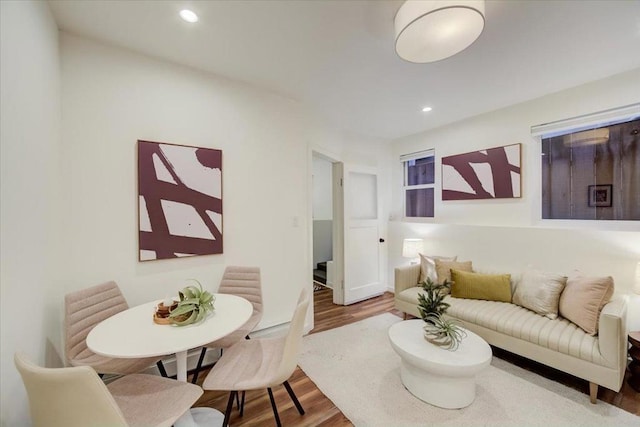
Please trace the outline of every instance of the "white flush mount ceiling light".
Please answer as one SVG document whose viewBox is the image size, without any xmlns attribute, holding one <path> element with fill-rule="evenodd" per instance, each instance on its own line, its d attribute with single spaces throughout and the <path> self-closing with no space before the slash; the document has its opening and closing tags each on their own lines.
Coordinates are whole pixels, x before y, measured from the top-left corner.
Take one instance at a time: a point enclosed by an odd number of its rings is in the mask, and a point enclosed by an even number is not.
<svg viewBox="0 0 640 427">
<path fill-rule="evenodd" d="M 432 111 L 432 107 L 430 107 L 426 106 L 422 108 L 422 112 L 428 112 Z"/>
<path fill-rule="evenodd" d="M 196 13 L 190 10 L 186 9 L 179 11 L 179 13 L 180 17 L 185 21 L 190 23 L 194 23 L 198 22 L 198 17 Z"/>
<path fill-rule="evenodd" d="M 426 63 L 441 60 L 452 56 L 470 46 L 479 36 L 483 30 L 485 21 L 484 17 L 485 7 L 485 0 L 408 0 L 402 4 L 397 13 L 394 22 L 396 41 L 396 52 L 404 60 L 415 63 Z"/>
</svg>

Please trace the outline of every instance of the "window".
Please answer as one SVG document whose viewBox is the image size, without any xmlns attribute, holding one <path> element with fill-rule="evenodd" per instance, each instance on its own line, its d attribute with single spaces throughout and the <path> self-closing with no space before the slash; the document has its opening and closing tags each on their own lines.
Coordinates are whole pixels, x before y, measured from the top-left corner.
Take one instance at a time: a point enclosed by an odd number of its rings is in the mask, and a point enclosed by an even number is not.
<svg viewBox="0 0 640 427">
<path fill-rule="evenodd" d="M 574 125 L 572 128 L 542 133 L 542 219 L 612 220 L 640 220 L 640 104 L 636 104 L 629 115 L 615 119 L 598 119 L 599 113 L 592 116 L 591 124 Z"/>
<path fill-rule="evenodd" d="M 434 217 L 435 158 L 433 149 L 401 156 L 403 164 L 404 180 L 403 184 L 405 217 Z"/>
</svg>

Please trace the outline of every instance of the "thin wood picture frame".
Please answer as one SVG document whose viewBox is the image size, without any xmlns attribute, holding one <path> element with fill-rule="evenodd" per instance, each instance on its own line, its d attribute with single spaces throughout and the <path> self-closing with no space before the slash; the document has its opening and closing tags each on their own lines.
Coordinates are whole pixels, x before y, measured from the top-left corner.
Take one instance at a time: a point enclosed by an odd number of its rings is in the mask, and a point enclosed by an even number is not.
<svg viewBox="0 0 640 427">
<path fill-rule="evenodd" d="M 222 150 L 150 141 L 138 140 L 138 261 L 145 261 L 216 254 L 223 254 L 222 215 Z"/>
<path fill-rule="evenodd" d="M 597 185 L 588 185 L 588 207 L 612 207 L 613 189 L 613 184 L 599 184 Z"/>
</svg>

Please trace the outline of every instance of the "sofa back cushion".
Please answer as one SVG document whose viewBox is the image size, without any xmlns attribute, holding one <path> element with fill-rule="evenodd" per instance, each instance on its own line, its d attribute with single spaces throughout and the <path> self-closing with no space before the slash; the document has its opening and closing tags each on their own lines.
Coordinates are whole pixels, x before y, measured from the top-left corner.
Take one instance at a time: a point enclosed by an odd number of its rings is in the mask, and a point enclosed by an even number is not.
<svg viewBox="0 0 640 427">
<path fill-rule="evenodd" d="M 569 276 L 564 290 L 560 296 L 559 305 L 559 315 L 572 322 L 581 328 L 590 335 L 596 335 L 598 332 L 598 324 L 600 313 L 605 304 L 609 301 L 614 291 L 614 285 L 613 278 L 609 276 L 605 277 L 585 277 L 580 272 Z"/>
<path fill-rule="evenodd" d="M 551 319 L 557 318 L 559 301 L 562 292 L 566 284 L 567 277 L 559 274 L 540 271 L 532 269 L 527 269 L 523 274 L 520 282 L 517 286 L 513 295 L 513 303 L 526 308 Z"/>
<path fill-rule="evenodd" d="M 437 283 L 442 284 L 446 281 L 451 281 L 451 270 L 453 269 L 461 271 L 473 272 L 472 261 L 456 262 L 458 261 L 445 261 L 437 259 L 435 261 L 437 277 Z"/>
<path fill-rule="evenodd" d="M 427 280 L 427 278 L 431 279 L 435 284 L 440 283 L 438 279 L 435 262 L 436 260 L 452 262 L 457 260 L 457 256 L 449 257 L 434 255 L 428 255 L 420 254 L 420 260 L 421 268 L 419 280 L 419 284 Z"/>
<path fill-rule="evenodd" d="M 498 275 L 490 274 L 483 274 L 451 269 L 451 275 L 452 281 L 451 296 L 455 298 L 477 299 L 494 301 L 511 302 L 512 297 L 511 292 L 510 274 L 502 274 Z"/>
</svg>

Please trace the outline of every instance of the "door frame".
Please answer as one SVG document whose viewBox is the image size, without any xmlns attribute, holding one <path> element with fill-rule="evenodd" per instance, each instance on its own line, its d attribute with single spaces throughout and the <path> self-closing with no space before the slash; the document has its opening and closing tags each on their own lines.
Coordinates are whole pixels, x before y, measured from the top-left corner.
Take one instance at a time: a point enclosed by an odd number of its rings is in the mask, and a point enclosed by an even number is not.
<svg viewBox="0 0 640 427">
<path fill-rule="evenodd" d="M 336 168 L 343 168 L 343 162 L 337 154 L 325 149 L 318 147 L 310 147 L 308 154 L 308 213 L 307 217 L 308 231 L 308 255 L 307 259 L 308 283 L 313 283 L 313 171 L 313 157 L 319 157 L 332 163 L 332 179 L 333 183 L 332 187 L 333 211 L 333 245 L 332 249 L 333 253 L 333 301 L 335 304 L 344 305 L 344 230 L 343 193 L 341 189 L 341 184 L 338 180 L 336 174 Z M 313 328 L 313 313 L 311 323 Z"/>
</svg>

